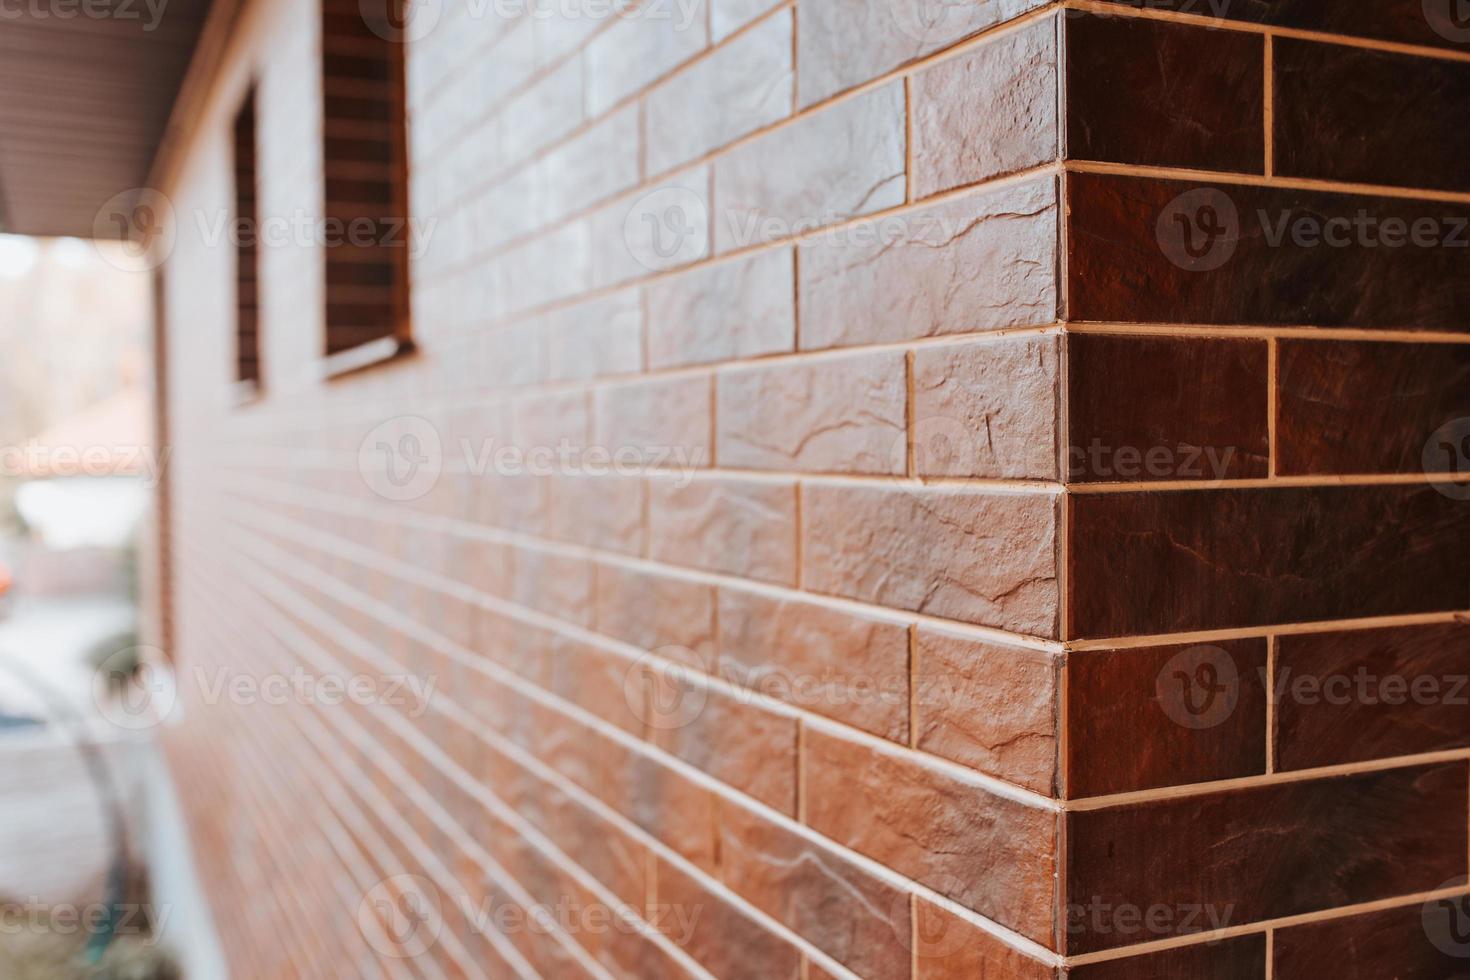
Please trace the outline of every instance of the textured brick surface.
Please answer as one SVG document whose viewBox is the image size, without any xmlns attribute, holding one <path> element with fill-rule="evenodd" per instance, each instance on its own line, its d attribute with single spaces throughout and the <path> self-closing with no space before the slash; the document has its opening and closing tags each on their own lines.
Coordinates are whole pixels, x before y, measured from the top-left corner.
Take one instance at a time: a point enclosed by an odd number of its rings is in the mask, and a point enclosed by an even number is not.
<svg viewBox="0 0 1470 980">
<path fill-rule="evenodd" d="M 1068 949 L 1079 952 L 1108 948 L 1439 888 L 1447 879 L 1464 873 L 1467 836 L 1463 813 L 1470 770 L 1458 763 L 1219 793 L 1077 813 L 1069 816 Z M 1169 910 L 1152 918 L 1138 913 L 1151 907 Z M 1264 849 L 1272 855 L 1265 868 L 1257 860 Z"/>
<path fill-rule="evenodd" d="M 358 25 L 355 0 L 252 0 L 162 174 L 178 223 L 164 271 L 170 424 L 170 611 L 181 723 L 162 727 L 232 976 L 965 978 L 1264 977 L 1269 945 L 1275 976 L 1449 977 L 1457 960 L 1436 943 L 1464 911 L 1415 896 L 1465 886 L 1467 825 L 1462 618 L 1470 591 L 1464 200 L 1465 25 L 1449 2 L 1122 2 L 1063 10 L 1042 0 L 686 0 L 617 8 L 582 0 L 509 14 L 503 5 L 417 4 L 406 52 L 409 212 L 425 238 L 409 259 L 413 354 L 323 382 L 326 282 L 352 263 L 314 243 L 259 249 L 261 398 L 232 407 L 234 250 L 206 241 L 195 216 L 228 212 L 234 197 L 229 134 L 248 79 L 256 79 L 260 215 L 292 215 L 322 197 L 322 98 L 321 15 Z M 201 692 L 196 670 L 365 680 L 378 697 L 260 706 Z M 440 900 L 433 941 L 405 957 L 379 943 L 416 931 L 389 915 L 408 875 Z M 351 105 L 371 113 L 376 83 L 352 86 Z"/>
<path fill-rule="evenodd" d="M 1463 191 L 1470 186 L 1461 163 L 1470 149 L 1470 137 L 1458 123 L 1470 109 L 1470 64 L 1285 39 L 1276 47 L 1277 109 L 1274 119 L 1281 174 L 1356 182 Z M 1382 133 L 1385 138 L 1366 140 L 1361 137 L 1366 127 Z M 1414 153 L 1399 152 L 1405 146 L 1414 146 Z M 1435 4 L 1425 4 L 1426 13 L 1435 10 Z"/>
<path fill-rule="evenodd" d="M 970 477 L 1048 480 L 1057 477 L 1060 346 L 1055 338 L 1024 338 L 917 350 L 913 366 L 913 473 L 919 476 Z"/>
<path fill-rule="evenodd" d="M 1059 157 L 1056 87 L 1058 20 L 1049 17 L 917 74 L 910 88 L 914 114 L 913 176 L 915 196 L 922 196 L 1043 164 Z"/>
<path fill-rule="evenodd" d="M 1041 651 L 1000 647 L 924 629 L 918 632 L 913 654 L 915 744 L 918 748 L 1048 795 L 1053 791 L 1057 768 L 1057 704 L 1060 673 L 1055 656 Z"/>
<path fill-rule="evenodd" d="M 1007 799 L 928 767 L 922 767 L 898 756 L 810 729 L 804 742 L 808 822 L 818 831 L 1039 942 L 1050 943 L 1054 922 L 1047 900 L 1054 871 L 1056 814 Z"/>
<path fill-rule="evenodd" d="M 800 119 L 740 147 L 715 162 L 715 184 L 718 206 L 715 235 L 716 251 L 726 252 L 784 238 L 900 204 L 906 199 L 904 87 L 891 83 Z"/>
<path fill-rule="evenodd" d="M 1057 627 L 1056 501 L 1045 494 L 990 494 L 939 489 L 897 490 L 814 484 L 802 487 L 804 583 L 812 590 L 1029 634 L 1053 635 Z"/>
<path fill-rule="evenodd" d="M 1267 770 L 1267 643 L 1259 640 L 1075 652 L 1067 661 L 1068 713 L 1064 723 L 1068 735 L 1067 796 L 1077 798 L 1259 775 Z"/>
<path fill-rule="evenodd" d="M 1068 479 L 1074 482 L 1217 481 L 1267 476 L 1269 453 L 1268 345 L 1263 341 L 1075 335 L 1068 338 Z M 1125 373 L 1133 380 L 1126 386 L 1117 383 Z"/>
<path fill-rule="evenodd" d="M 810 349 L 1052 323 L 1056 317 L 1056 272 L 1054 259 L 1058 220 L 1054 180 L 1043 179 L 1024 185 L 951 201 L 910 212 L 898 222 L 882 222 L 873 230 L 878 240 L 852 234 L 830 234 L 799 247 L 800 347 Z"/>
<path fill-rule="evenodd" d="M 1247 33 L 1212 32 L 1208 27 L 1082 14 L 1067 19 L 1067 153 L 1073 159 L 1255 173 L 1263 171 L 1265 132 L 1262 122 L 1264 101 L 1263 38 Z"/>
<path fill-rule="evenodd" d="M 906 464 L 906 415 L 907 395 L 905 357 L 900 351 L 833 358 L 805 364 L 791 363 L 762 368 L 723 371 L 718 375 L 717 450 L 721 465 L 739 468 L 902 475 Z"/>
</svg>

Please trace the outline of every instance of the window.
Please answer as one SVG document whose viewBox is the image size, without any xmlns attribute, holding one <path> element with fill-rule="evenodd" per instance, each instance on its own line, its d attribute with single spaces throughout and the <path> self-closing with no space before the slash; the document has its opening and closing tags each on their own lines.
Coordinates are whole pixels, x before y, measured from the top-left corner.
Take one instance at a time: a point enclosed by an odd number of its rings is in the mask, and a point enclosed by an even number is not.
<svg viewBox="0 0 1470 980">
<path fill-rule="evenodd" d="M 408 351 L 410 345 L 408 299 L 407 149 L 404 48 L 401 26 L 403 0 L 322 0 L 325 215 L 325 370 L 328 376 L 353 370 Z"/>
<path fill-rule="evenodd" d="M 248 397 L 257 391 L 261 381 L 258 276 L 259 257 L 256 230 L 258 226 L 257 200 L 256 93 L 251 87 L 234 121 L 233 141 L 235 196 L 236 316 L 235 345 L 236 380 L 242 397 Z"/>
</svg>

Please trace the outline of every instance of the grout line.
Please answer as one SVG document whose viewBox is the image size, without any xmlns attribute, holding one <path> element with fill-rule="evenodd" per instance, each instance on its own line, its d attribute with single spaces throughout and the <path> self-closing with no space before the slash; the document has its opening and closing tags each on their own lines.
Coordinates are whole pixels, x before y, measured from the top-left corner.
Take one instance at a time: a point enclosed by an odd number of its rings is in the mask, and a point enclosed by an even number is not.
<svg viewBox="0 0 1470 980">
<path fill-rule="evenodd" d="M 1068 651 L 1109 650 L 1125 647 L 1144 647 L 1266 637 L 1270 635 L 1300 635 L 1347 631 L 1362 631 L 1402 626 L 1432 625 L 1466 621 L 1465 611 L 1445 611 L 1425 614 L 1407 614 L 1260 626 L 1071 640 L 1067 641 Z"/>
<path fill-rule="evenodd" d="M 801 354 L 801 291 L 800 287 L 801 275 L 800 249 L 793 246 L 791 250 L 792 256 L 792 319 L 793 326 L 791 355 Z"/>
<path fill-rule="evenodd" d="M 1270 339 L 1352 340 L 1389 343 L 1428 343 L 1461 344 L 1470 343 L 1470 333 L 1382 328 L 1340 328 L 1307 326 L 1276 326 L 1227 324 L 1211 325 L 1123 323 L 1092 321 L 1066 321 L 1065 328 L 1068 333 L 1197 337 L 1224 339 Z"/>
<path fill-rule="evenodd" d="M 1173 949 L 1210 945 L 1226 939 L 1266 933 L 1271 930 L 1332 921 L 1394 909 L 1408 909 L 1440 898 L 1454 898 L 1470 895 L 1462 885 L 1455 888 L 1399 895 L 1388 898 L 1313 912 L 1262 920 L 1253 923 L 1127 946 L 1099 952 L 1066 957 L 1063 963 L 1071 968 L 1121 960 Z"/>
<path fill-rule="evenodd" d="M 907 630 L 907 643 L 908 659 L 906 672 L 908 683 L 908 736 L 907 743 L 910 748 L 918 750 L 918 713 L 917 709 L 918 695 L 918 626 L 910 624 Z"/>
<path fill-rule="evenodd" d="M 905 138 L 905 202 L 911 204 L 915 201 L 914 135 L 913 78 L 909 74 L 903 77 L 905 120 L 904 132 Z"/>
<path fill-rule="evenodd" d="M 409 826 L 409 831 L 418 842 L 419 847 L 409 847 L 416 852 L 416 857 L 424 863 L 436 865 L 441 873 L 435 876 L 454 883 L 462 888 L 456 875 L 442 863 L 441 856 L 420 837 L 415 829 Z M 492 859 L 488 865 L 481 865 L 491 878 L 497 878 L 510 883 L 508 890 L 512 895 L 519 894 L 529 901 L 532 897 L 517 880 L 512 877 Z M 352 839 L 356 837 L 344 822 L 344 813 L 339 804 L 332 802 L 324 791 L 322 798 L 326 805 L 337 816 L 337 823 Z M 193 588 L 199 601 L 208 608 L 221 609 L 212 596 L 204 591 L 204 586 L 198 582 L 193 582 Z M 362 800 L 366 807 L 354 804 L 350 811 L 361 821 L 361 815 L 368 809 L 376 810 L 368 800 L 366 794 L 360 789 L 356 789 L 356 796 Z M 347 782 L 331 784 L 338 794 L 347 797 L 350 803 L 352 794 L 347 791 Z M 305 734 L 301 721 L 292 718 L 291 724 L 294 729 Z M 399 833 L 394 839 L 408 846 L 409 842 Z M 260 747 L 253 743 L 244 743 L 253 751 L 257 751 Z M 346 774 L 342 773 L 334 764 L 333 768 L 339 777 L 346 778 Z M 517 903 L 529 907 L 529 903 L 517 898 Z M 373 829 L 372 836 L 379 839 L 377 832 Z M 367 880 L 371 881 L 376 872 L 373 872 Z M 335 754 L 329 754 L 328 758 L 336 758 Z M 492 940 L 492 944 L 500 948 L 498 943 Z M 319 727 L 322 727 L 320 722 L 312 722 Z M 224 645 L 229 646 L 228 640 Z M 217 587 L 213 591 L 219 591 Z"/>
<path fill-rule="evenodd" d="M 1266 636 L 1267 648 L 1266 687 L 1265 693 L 1266 701 L 1266 711 L 1265 774 L 1270 775 L 1276 773 L 1277 716 L 1276 689 L 1278 646 L 1278 639 L 1274 634 Z"/>
<path fill-rule="evenodd" d="M 1066 487 L 1066 493 L 1078 495 L 1103 495 L 1119 493 L 1271 489 L 1317 489 L 1359 487 L 1427 486 L 1470 482 L 1470 472 L 1435 474 L 1417 472 L 1401 474 L 1357 474 L 1224 479 L 1220 480 L 1170 480 L 1106 483 L 1074 483 Z"/>
<path fill-rule="evenodd" d="M 790 6 L 791 12 L 791 61 L 792 95 L 790 105 L 790 112 L 793 116 L 800 111 L 800 65 L 802 60 L 799 56 L 800 26 L 800 5 L 796 2 L 792 2 Z"/>
<path fill-rule="evenodd" d="M 491 321 L 491 327 L 533 318 L 561 307 L 613 292 L 634 284 L 659 282 L 684 272 L 789 246 L 815 241 L 847 229 L 871 227 L 890 219 L 972 195 L 979 196 L 1059 172 L 1061 163 L 1054 161 L 1023 170 L 949 189 L 912 202 L 904 202 L 887 208 L 848 216 L 831 224 L 720 252 L 712 250 L 696 261 L 579 292 L 572 297 L 554 300 L 513 312 L 500 321 Z M 436 270 L 435 274 L 417 282 L 419 288 L 435 287 L 456 276 L 482 274 L 485 266 L 532 245 L 543 243 L 600 213 L 637 200 L 649 193 L 649 184 L 623 189 L 612 195 L 556 218 L 550 223 Z M 713 156 L 694 166 L 661 175 L 652 183 L 664 184 L 704 169 L 713 182 Z M 708 196 L 711 234 L 719 223 L 712 191 Z M 739 148 L 739 144 L 733 144 L 720 153 L 725 154 Z"/>
<path fill-rule="evenodd" d="M 795 761 L 796 775 L 795 795 L 796 799 L 796 821 L 804 825 L 808 824 L 808 795 L 806 775 L 806 726 L 803 719 L 798 719 L 796 727 L 796 757 Z"/>
<path fill-rule="evenodd" d="M 917 423 L 916 414 L 915 371 L 916 354 L 913 349 L 905 351 L 905 387 L 906 391 L 905 412 L 905 476 L 910 479 L 918 478 L 918 469 L 916 427 Z"/>
<path fill-rule="evenodd" d="M 893 886 L 925 897 L 1027 956 L 1051 964 L 1060 963 L 1061 956 L 1035 942 L 955 902 L 892 869 L 819 834 L 785 814 L 741 793 L 672 756 L 668 767 L 746 810 L 825 850 L 832 850 L 868 873 Z M 697 878 L 709 877 L 709 872 L 698 868 L 663 841 L 633 824 L 628 816 L 608 806 L 546 762 L 485 729 L 471 717 L 479 735 L 498 752 L 543 781 L 552 782 L 634 838 L 658 849 L 663 856 Z M 577 724 L 645 755 L 665 753 L 581 708 L 570 704 L 566 713 Z M 559 699 L 493 661 L 482 671 L 496 677 L 500 685 L 519 691 L 534 702 L 566 704 Z M 279 577 L 280 570 L 266 569 L 266 574 L 289 601 L 304 603 L 318 619 L 327 615 L 302 598 Z M 362 602 L 345 601 L 383 622 L 397 615 L 369 596 Z M 780 922 L 775 922 L 776 931 L 791 934 L 787 940 L 826 959 L 831 959 Z M 436 637 L 433 645 L 446 652 L 458 646 L 408 618 L 405 625 Z M 748 901 L 712 877 L 711 890 L 728 892 L 733 904 L 753 908 Z M 444 749 L 413 728 L 414 738 L 428 741 L 436 753 L 444 755 Z M 367 595 L 337 582 L 336 591 Z M 338 632 L 356 635 L 328 616 Z M 327 593 L 329 587 L 314 579 L 309 585 Z M 310 573 L 294 569 L 286 572 L 299 578 Z M 518 759 L 523 753 L 536 763 L 534 767 Z M 269 545 L 289 560 L 291 555 Z M 464 709 L 454 706 L 455 713 L 464 713 Z M 477 790 L 489 793 L 476 782 Z M 443 697 L 440 704 L 453 704 Z M 756 909 L 756 917 L 766 917 Z"/>
<path fill-rule="evenodd" d="M 1278 431 L 1279 399 L 1278 395 L 1279 381 L 1279 340 L 1273 337 L 1267 339 L 1268 361 L 1267 391 L 1268 465 L 1268 478 L 1273 479 L 1278 478 Z"/>
<path fill-rule="evenodd" d="M 1221 172 L 1184 168 L 1112 163 L 1101 161 L 1067 160 L 1064 165 L 1068 172 L 1110 176 L 1123 176 L 1162 180 L 1185 181 L 1286 190 L 1296 190 L 1347 195 L 1407 199 L 1416 201 L 1466 204 L 1470 202 L 1470 192 L 1457 192 L 1423 188 L 1255 174 L 1240 172 Z"/>
<path fill-rule="evenodd" d="M 1470 473 L 1366 473 L 1218 479 L 1137 481 L 1133 482 L 1062 483 L 1031 479 L 893 475 L 789 470 L 761 470 L 739 467 L 682 469 L 651 465 L 633 476 L 597 475 L 571 475 L 568 479 L 665 481 L 782 484 L 797 481 L 811 485 L 874 488 L 911 493 L 961 491 L 983 494 L 1054 497 L 1146 492 L 1197 492 L 1270 489 L 1321 489 L 1440 486 L 1470 482 Z M 315 451 L 259 446 L 255 452 L 266 458 L 256 459 L 247 451 L 205 458 L 225 471 L 249 462 L 255 468 L 241 477 L 261 479 L 254 471 L 268 469 L 344 474 L 357 472 L 344 451 Z M 465 526 L 470 533 L 513 536 L 520 539 L 540 541 L 549 547 L 582 547 L 551 539 L 540 539 L 522 532 L 512 532 L 454 517 L 434 517 L 438 521 Z M 461 466 L 445 466 L 444 473 L 468 480 L 479 475 Z"/>
<path fill-rule="evenodd" d="M 1263 38 L 1264 58 L 1263 107 L 1264 125 L 1264 175 L 1271 178 L 1275 172 L 1274 121 L 1275 80 L 1274 53 L 1274 35 L 1268 32 Z"/>
<path fill-rule="evenodd" d="M 574 879 L 585 878 L 578 883 L 614 907 L 625 905 L 610 889 L 531 824 L 528 819 L 502 800 L 484 784 L 474 780 L 473 774 L 465 773 L 475 788 L 475 795 L 483 803 L 495 802 L 490 807 L 496 818 L 518 832 L 523 841 L 542 853 L 551 864 L 560 866 Z M 303 634 L 285 619 L 279 607 L 257 593 L 263 611 L 267 609 L 276 617 L 278 625 L 264 628 L 282 642 L 286 651 L 296 651 L 298 664 L 303 659 L 319 670 L 323 660 L 341 676 L 346 676 L 349 672 L 341 669 L 344 665 L 328 651 L 307 640 L 318 653 L 316 657 L 302 657 Z M 427 787 L 409 772 L 401 760 L 389 755 L 377 755 L 378 768 L 393 779 L 394 784 L 406 797 L 423 796 L 433 801 Z M 395 730 L 402 741 L 402 728 L 407 725 L 413 733 L 411 737 L 421 742 L 428 741 L 436 753 L 462 772 L 463 768 L 437 743 L 429 736 L 413 727 L 412 723 L 374 706 L 372 713 L 387 719 L 389 731 Z M 446 821 L 457 829 L 465 838 L 473 843 L 471 832 L 462 827 L 456 817 L 441 806 L 428 807 L 420 805 L 419 809 L 441 826 Z M 435 770 L 460 783 L 464 783 L 416 744 L 413 748 L 415 755 L 434 766 Z M 507 881 L 515 881 L 488 852 L 480 849 L 483 856 L 477 863 L 498 870 Z M 353 744 L 360 740 L 348 734 L 343 725 L 334 722 L 332 726 L 341 734 L 334 736 L 328 735 L 329 740 L 341 739 Z M 557 938 L 577 955 L 580 948 L 565 931 L 558 929 Z M 378 742 L 355 720 L 349 723 L 366 740 L 376 746 Z M 292 645 L 281 636 L 281 624 L 299 639 Z M 638 931 L 652 939 L 658 931 L 639 917 L 639 921 L 649 927 Z M 420 839 L 424 853 L 439 861 L 437 852 Z M 327 725 L 314 719 L 313 723 L 323 732 Z M 328 753 L 328 758 L 337 759 L 341 753 Z M 385 761 L 399 772 L 390 772 Z M 534 897 L 525 891 L 525 898 L 534 901 Z M 417 838 L 417 831 L 410 826 L 409 830 Z M 342 631 L 342 626 L 333 619 L 333 623 Z M 447 877 L 458 882 L 451 872 Z M 374 793 L 380 795 L 375 785 Z M 657 939 L 654 945 L 661 945 Z"/>
<path fill-rule="evenodd" d="M 917 893 L 910 893 L 908 900 L 910 931 L 910 976 L 916 978 L 922 976 L 920 964 L 920 948 L 921 932 L 919 924 L 919 899 Z"/>
<path fill-rule="evenodd" d="M 1020 327 L 1008 327 L 919 338 L 804 350 L 800 349 L 800 316 L 796 313 L 796 342 L 790 350 L 713 362 L 693 363 L 642 371 L 602 375 L 598 377 L 507 386 L 495 394 L 484 394 L 483 388 L 468 392 L 441 393 L 433 390 L 415 394 L 415 412 L 432 411 L 435 407 L 460 408 L 481 404 L 495 404 L 541 398 L 582 388 L 606 387 L 700 374 L 713 370 L 727 371 L 764 369 L 775 365 L 856 356 L 867 353 L 960 346 L 1026 337 L 1060 334 L 1066 326 L 1059 321 Z M 364 392 L 359 398 L 342 398 L 330 407 L 338 413 L 337 421 L 361 416 L 376 421 L 384 415 L 381 392 Z M 287 392 L 297 398 L 317 396 L 322 392 L 316 375 L 311 375 L 306 386 Z M 283 421 L 300 422 L 300 405 L 280 405 L 274 411 Z M 279 428 L 279 432 L 312 433 L 317 431 L 313 425 L 296 428 Z M 792 248 L 794 275 L 800 268 L 800 249 Z M 646 298 L 649 287 L 633 285 L 613 291 L 638 290 Z M 793 288 L 794 302 L 800 303 L 799 281 Z M 477 333 L 466 342 L 485 340 L 485 334 Z M 269 418 L 266 411 L 253 412 L 255 419 Z M 454 347 L 437 351 L 441 356 L 455 352 Z M 1470 343 L 1470 334 L 1456 339 Z M 320 415 L 312 420 L 320 425 Z"/>
<path fill-rule="evenodd" d="M 787 704 L 744 691 L 743 698 L 785 716 L 792 716 L 885 755 L 908 759 L 911 763 L 934 770 L 998 796 L 1039 809 L 1061 812 L 1076 812 L 1343 776 L 1470 759 L 1470 747 L 1460 749 L 1251 777 L 1060 801 L 937 757 L 919 753 L 825 716 L 808 714 Z M 477 605 L 601 648 L 631 660 L 684 670 L 684 667 L 625 644 L 610 641 L 583 628 L 569 627 L 550 617 L 527 612 L 502 601 L 481 599 Z M 349 542 L 345 547 L 327 553 L 382 569 L 404 581 L 420 580 L 424 586 L 444 592 L 446 588 L 426 580 L 436 578 Z M 310 529 L 291 519 L 277 517 L 273 524 L 297 527 L 295 539 L 299 545 L 313 539 L 337 539 L 336 535 Z M 736 794 L 731 798 L 744 806 L 751 803 L 736 790 L 721 783 L 699 769 L 690 767 L 690 778 Z M 715 689 L 724 691 L 729 682 L 686 671 L 686 677 Z M 561 698 L 518 678 L 511 686 L 526 685 L 535 691 L 533 699 L 561 702 Z M 615 740 L 633 738 L 642 753 L 668 754 L 614 728 L 612 736 Z M 453 645 L 433 633 L 440 646 Z M 688 765 L 671 756 L 681 771 Z M 579 714 L 582 710 L 574 707 L 561 713 Z M 240 513 L 237 509 L 234 520 L 240 524 Z"/>
<path fill-rule="evenodd" d="M 622 553 L 597 551 L 579 545 L 546 541 L 486 527 L 465 525 L 463 537 L 552 554 L 580 558 L 625 570 L 667 577 L 672 574 L 700 584 L 811 604 L 831 610 L 892 623 L 915 624 L 962 637 L 997 643 L 1009 647 L 1053 653 L 1063 650 L 1061 642 L 920 613 L 908 612 L 844 597 L 817 593 L 700 569 L 672 566 Z M 253 482 L 276 486 L 295 493 L 274 495 L 277 502 L 294 503 L 335 514 L 373 511 L 375 506 L 322 491 L 304 491 L 297 485 L 256 477 Z M 450 533 L 458 523 L 445 518 L 425 518 L 410 514 L 402 520 L 402 512 L 386 504 L 376 509 L 392 513 L 398 526 Z M 237 485 L 223 491 L 240 497 Z"/>
<path fill-rule="evenodd" d="M 1265 936 L 1265 951 L 1264 980 L 1274 980 L 1274 955 L 1276 928 L 1267 928 Z"/>
<path fill-rule="evenodd" d="M 693 159 L 649 176 L 651 182 L 664 183 L 701 169 L 749 144 L 791 126 L 825 109 L 851 101 L 896 82 L 906 82 L 908 77 L 938 62 L 957 57 L 1000 36 L 1020 30 L 1037 20 L 1053 15 L 1045 7 L 995 25 L 931 55 L 809 105 Z M 597 116 L 587 119 L 576 129 L 538 149 L 535 154 L 483 180 L 468 191 L 441 203 L 441 210 L 463 209 L 470 199 L 510 180 L 644 96 L 675 81 L 679 77 L 737 39 L 796 6 L 794 0 L 785 0 L 737 32 L 698 53 L 640 90 L 614 103 Z M 518 237 L 465 262 L 466 268 L 553 231 L 577 218 L 588 215 L 632 196 L 648 192 L 646 184 L 623 191 L 555 221 L 552 225 Z M 934 201 L 939 194 L 923 200 Z"/>
<path fill-rule="evenodd" d="M 1298 770 L 1280 771 L 1268 774 L 1188 784 L 1062 801 L 1063 812 L 1080 813 L 1258 789 L 1338 778 L 1365 775 L 1399 769 L 1470 761 L 1470 747 Z"/>
<path fill-rule="evenodd" d="M 804 590 L 805 584 L 806 558 L 804 544 L 805 534 L 804 485 L 799 479 L 792 487 L 793 498 L 793 516 L 794 588 L 798 591 Z"/>
<path fill-rule="evenodd" d="M 811 592 L 700 569 L 671 566 L 621 553 L 600 551 L 573 544 L 547 541 L 512 532 L 441 518 L 407 514 L 389 504 L 373 505 L 323 491 L 308 491 L 293 483 L 254 477 L 251 482 L 277 488 L 273 496 L 280 502 L 299 504 L 333 513 L 392 514 L 394 522 L 401 526 L 452 533 L 458 531 L 462 537 L 607 564 L 617 568 L 661 576 L 676 574 L 702 584 L 777 598 L 805 602 L 842 612 L 898 623 L 914 623 L 958 636 L 1045 652 L 1162 645 L 1266 636 L 1270 633 L 1293 635 L 1465 621 L 1466 610 L 1460 610 L 1165 633 L 1074 639 L 1062 642 L 881 606 L 859 600 Z M 222 492 L 243 497 L 237 482 Z"/>
<path fill-rule="evenodd" d="M 782 717 L 801 718 L 810 726 L 829 732 L 878 753 L 905 759 L 923 768 L 945 774 L 950 779 L 1037 810 L 1057 810 L 1058 801 L 1032 790 L 940 757 L 917 752 L 839 720 L 819 715 L 764 694 L 741 687 L 722 677 L 691 669 L 687 664 L 555 619 L 497 598 L 466 596 L 472 589 L 379 554 L 367 547 L 339 540 L 339 536 L 266 512 L 274 525 L 294 527 L 298 545 L 315 541 L 319 550 L 334 542 L 341 547 L 328 553 L 362 565 L 373 567 L 404 581 L 473 602 L 483 609 L 584 643 L 628 661 L 662 668 L 685 680 L 728 695 L 742 703 L 760 708 Z M 671 755 L 663 748 L 637 739 L 640 753 L 647 750 L 680 763 L 698 781 L 717 784 L 746 800 L 744 794 Z M 260 524 L 243 517 L 238 509 L 231 519 L 242 531 L 260 529 Z M 559 702 L 563 699 L 521 679 L 545 699 Z M 443 645 L 459 647 L 421 626 Z M 632 738 L 620 729 L 615 729 L 615 739 Z"/>
</svg>

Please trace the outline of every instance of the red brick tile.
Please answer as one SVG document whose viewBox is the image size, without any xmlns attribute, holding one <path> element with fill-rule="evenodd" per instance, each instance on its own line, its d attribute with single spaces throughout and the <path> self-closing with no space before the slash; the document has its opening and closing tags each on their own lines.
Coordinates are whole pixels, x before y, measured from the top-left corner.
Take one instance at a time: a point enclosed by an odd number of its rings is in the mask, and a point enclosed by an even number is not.
<svg viewBox="0 0 1470 980">
<path fill-rule="evenodd" d="M 891 754 L 814 729 L 805 731 L 804 766 L 807 822 L 817 831 L 1036 941 L 1048 944 L 1053 941 L 1053 876 L 1056 870 L 1057 814 L 1023 804 L 896 754 Z"/>
<path fill-rule="evenodd" d="M 1006 647 L 953 636 L 923 627 L 917 631 L 913 665 L 915 738 L 917 748 L 1050 796 L 1055 790 L 1058 761 L 1057 713 L 1059 701 L 1060 657 L 1022 647 Z"/>
<path fill-rule="evenodd" d="M 902 352 L 886 352 L 722 371 L 718 375 L 717 452 L 720 465 L 735 468 L 902 475 L 906 464 L 905 434 L 907 395 L 905 356 Z"/>
<path fill-rule="evenodd" d="M 913 356 L 912 448 L 914 475 L 1006 479 L 1056 480 L 1058 471 L 1060 342 L 1053 337 L 1003 339 L 973 344 L 919 348 Z"/>
<path fill-rule="evenodd" d="M 1037 493 L 982 493 L 945 489 L 895 489 L 853 485 L 808 484 L 802 488 L 804 586 L 812 590 L 1019 632 L 1047 636 L 1057 629 L 1056 536 L 1056 502 L 1051 496 Z"/>
</svg>

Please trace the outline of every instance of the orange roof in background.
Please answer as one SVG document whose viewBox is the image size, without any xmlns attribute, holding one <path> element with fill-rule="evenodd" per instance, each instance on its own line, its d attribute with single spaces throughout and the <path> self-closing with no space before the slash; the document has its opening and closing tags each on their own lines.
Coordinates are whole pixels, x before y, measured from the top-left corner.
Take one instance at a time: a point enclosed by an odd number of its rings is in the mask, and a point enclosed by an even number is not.
<svg viewBox="0 0 1470 980">
<path fill-rule="evenodd" d="M 150 400 L 147 392 L 142 386 L 131 386 L 87 408 L 34 436 L 20 446 L 3 448 L 5 472 L 27 479 L 87 476 L 129 476 L 142 474 L 152 446 Z"/>
</svg>

